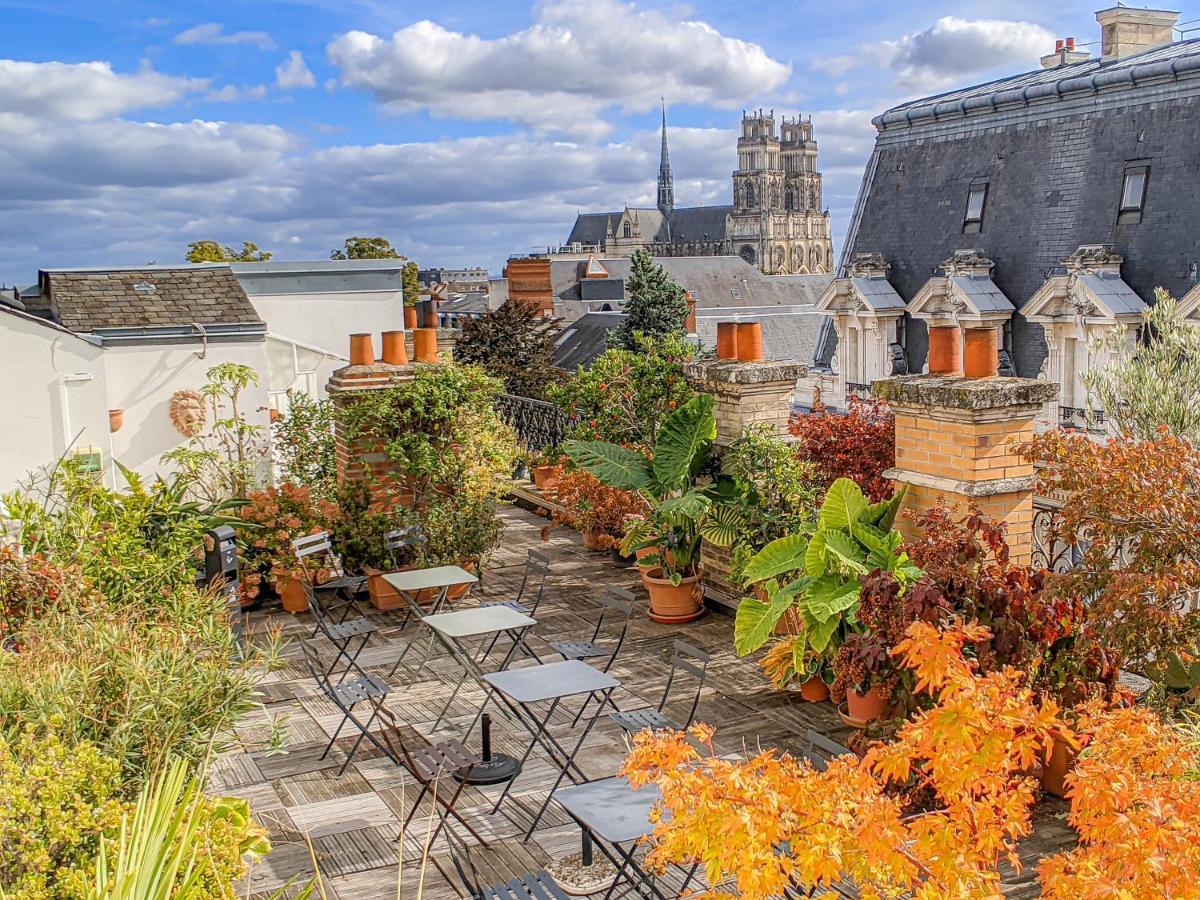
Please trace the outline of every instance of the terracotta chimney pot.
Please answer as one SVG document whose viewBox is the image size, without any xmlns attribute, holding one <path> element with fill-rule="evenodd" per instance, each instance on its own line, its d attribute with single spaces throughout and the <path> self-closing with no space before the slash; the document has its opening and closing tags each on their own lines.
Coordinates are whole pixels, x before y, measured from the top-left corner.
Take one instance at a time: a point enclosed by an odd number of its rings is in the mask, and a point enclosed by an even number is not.
<svg viewBox="0 0 1200 900">
<path fill-rule="evenodd" d="M 763 352 L 761 324 L 757 322 L 736 323 L 736 357 L 739 361 L 748 362 L 763 361 Z"/>
<path fill-rule="evenodd" d="M 373 335 L 369 333 L 350 334 L 350 365 L 361 366 L 369 366 L 374 364 L 375 360 L 373 348 Z"/>
<path fill-rule="evenodd" d="M 929 374 L 954 375 L 961 373 L 962 348 L 960 328 L 956 325 L 950 326 L 930 326 L 929 331 L 928 366 Z"/>
<path fill-rule="evenodd" d="M 408 365 L 408 359 L 405 344 L 405 332 L 400 330 L 384 331 L 382 337 L 382 356 L 385 363 L 398 366 Z"/>
<path fill-rule="evenodd" d="M 697 333 L 696 302 L 690 292 L 685 292 L 685 296 L 687 307 L 687 312 L 684 324 L 685 330 L 688 335 L 693 335 Z"/>
<path fill-rule="evenodd" d="M 422 327 L 414 330 L 414 354 L 416 362 L 431 363 L 438 363 L 438 345 L 436 329 L 431 327 Z"/>
<path fill-rule="evenodd" d="M 992 327 L 966 329 L 964 350 L 963 373 L 966 378 L 986 378 L 998 375 L 999 329 Z"/>
<path fill-rule="evenodd" d="M 719 359 L 730 360 L 737 358 L 737 324 L 733 322 L 720 322 L 717 326 L 717 355 Z"/>
</svg>

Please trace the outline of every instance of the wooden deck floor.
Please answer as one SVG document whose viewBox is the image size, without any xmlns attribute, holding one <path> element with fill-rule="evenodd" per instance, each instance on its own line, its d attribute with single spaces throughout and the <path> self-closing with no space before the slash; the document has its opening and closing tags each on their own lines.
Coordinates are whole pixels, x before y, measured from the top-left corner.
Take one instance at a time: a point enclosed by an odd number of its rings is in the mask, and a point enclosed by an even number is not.
<svg viewBox="0 0 1200 900">
<path fill-rule="evenodd" d="M 250 618 L 251 636 L 279 626 L 291 637 L 283 666 L 270 674 L 262 687 L 263 707 L 238 725 L 236 746 L 220 759 L 213 776 L 213 791 L 249 798 L 257 818 L 270 830 L 274 850 L 250 874 L 248 894 L 258 900 L 282 889 L 290 897 L 319 870 L 324 897 L 339 900 L 406 897 L 436 900 L 463 896 L 442 838 L 429 848 L 429 864 L 421 866 L 428 832 L 423 813 L 404 836 L 400 828 L 416 792 L 410 779 L 378 751 L 361 750 L 345 773 L 337 776 L 350 741 L 345 737 L 325 761 L 318 758 L 339 717 L 334 706 L 318 694 L 303 667 L 297 642 L 310 636 L 311 618 L 259 611 Z M 506 510 L 504 544 L 475 593 L 488 599 L 513 595 L 529 548 L 536 546 L 552 553 L 554 570 L 533 634 L 539 655 L 545 641 L 589 637 L 597 612 L 600 585 L 611 583 L 634 589 L 642 600 L 613 673 L 623 683 L 615 698 L 622 709 L 656 705 L 668 676 L 671 641 L 679 636 L 713 655 L 697 719 L 718 726 L 717 745 L 725 753 L 766 745 L 796 752 L 810 727 L 843 743 L 849 733 L 831 705 L 803 703 L 797 695 L 770 690 L 753 662 L 733 656 L 731 618 L 715 612 L 684 626 L 657 625 L 645 616 L 645 596 L 635 572 L 613 566 L 607 554 L 586 552 L 574 533 L 555 527 L 543 543 L 546 521 L 516 508 Z M 506 802 L 494 817 L 489 810 L 501 787 L 467 789 L 459 807 L 493 845 L 482 857 L 497 877 L 528 872 L 580 848 L 580 831 L 553 803 L 529 843 L 521 839 L 556 774 L 544 755 L 536 754 L 512 788 L 517 802 Z M 460 736 L 483 699 L 479 689 L 465 689 L 436 733 L 432 726 L 457 677 L 458 669 L 445 655 L 434 654 L 425 666 L 402 668 L 392 680 L 388 705 L 426 741 Z M 616 725 L 604 719 L 588 737 L 578 761 L 590 779 L 615 774 L 627 746 Z M 1072 840 L 1063 820 L 1064 805 L 1050 800 L 1039 807 L 1037 832 L 1021 849 L 1028 863 Z M 375 636 L 360 660 L 367 670 L 385 678 L 407 637 L 420 633 L 412 624 L 401 639 Z M 519 755 L 528 743 L 527 734 L 497 719 L 493 731 L 496 750 Z M 1008 881 L 1010 897 L 1037 896 L 1030 864 Z M 268 746 L 273 722 L 287 731 L 286 753 L 272 753 Z M 570 733 L 570 714 L 556 715 L 555 734 Z M 400 623 L 396 613 L 372 613 L 381 627 Z M 686 709 L 688 684 L 677 694 Z M 478 749 L 478 732 L 467 743 Z"/>
</svg>

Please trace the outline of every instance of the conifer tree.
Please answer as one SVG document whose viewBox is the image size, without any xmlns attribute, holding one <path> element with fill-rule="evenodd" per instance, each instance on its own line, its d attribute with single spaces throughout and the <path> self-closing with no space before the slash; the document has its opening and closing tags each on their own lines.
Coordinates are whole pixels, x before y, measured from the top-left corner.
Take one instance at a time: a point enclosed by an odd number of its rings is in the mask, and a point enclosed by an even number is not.
<svg viewBox="0 0 1200 900">
<path fill-rule="evenodd" d="M 632 255 L 632 266 L 627 286 L 630 297 L 624 308 L 625 318 L 621 326 L 610 334 L 608 345 L 613 349 L 637 350 L 633 335 L 638 332 L 653 339 L 670 335 L 682 335 L 686 333 L 684 325 L 688 310 L 684 291 L 653 258 L 647 249 L 640 248 Z"/>
</svg>

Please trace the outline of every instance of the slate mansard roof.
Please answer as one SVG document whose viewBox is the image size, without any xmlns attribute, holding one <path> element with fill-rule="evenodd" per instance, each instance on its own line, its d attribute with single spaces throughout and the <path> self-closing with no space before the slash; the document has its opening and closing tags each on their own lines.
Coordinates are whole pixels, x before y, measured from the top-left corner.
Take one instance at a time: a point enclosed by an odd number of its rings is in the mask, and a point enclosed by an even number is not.
<svg viewBox="0 0 1200 900">
<path fill-rule="evenodd" d="M 675 207 L 666 216 L 657 208 L 630 208 L 630 212 L 637 214 L 644 239 L 651 242 L 718 241 L 725 239 L 727 217 L 733 213 L 733 206 Z M 587 245 L 601 245 L 605 243 L 610 224 L 616 237 L 623 211 L 601 213 L 582 213 L 578 215 L 567 241 L 567 245 L 577 242 Z"/>
<path fill-rule="evenodd" d="M 1120 275 L 1138 297 L 1148 301 L 1160 285 L 1179 298 L 1196 284 L 1200 267 L 1200 228 L 1195 227 L 1200 184 L 1200 155 L 1194 139 L 1200 120 L 1200 40 L 1186 40 L 1107 62 L 1092 60 L 1034 71 L 902 104 L 876 117 L 877 141 L 867 166 L 847 238 L 842 264 L 865 252 L 880 252 L 890 266 L 888 280 L 906 303 L 956 250 L 975 249 L 996 263 L 991 279 L 1018 310 L 1052 277 L 1064 273 L 1063 260 L 1083 245 L 1110 244 L 1124 259 Z M 1011 321 L 1011 348 L 1018 375 L 1036 377 L 1047 353 L 1041 327 L 1017 314 Z M 1124 172 L 1128 165 L 1148 165 L 1149 175 L 1140 223 L 1117 224 Z M 920 371 L 925 361 L 927 340 L 923 322 L 908 320 L 906 342 L 911 370 Z M 963 234 L 966 203 L 971 186 L 988 185 L 980 231 Z M 825 328 L 816 357 L 818 364 L 832 355 L 833 329 Z"/>
<path fill-rule="evenodd" d="M 244 330 L 254 330 L 263 323 L 228 265 L 197 266 L 102 269 L 49 269 L 39 271 L 40 292 L 31 309 L 73 332 L 92 333 L 115 329 L 154 329 L 201 326 L 245 326 Z"/>
</svg>

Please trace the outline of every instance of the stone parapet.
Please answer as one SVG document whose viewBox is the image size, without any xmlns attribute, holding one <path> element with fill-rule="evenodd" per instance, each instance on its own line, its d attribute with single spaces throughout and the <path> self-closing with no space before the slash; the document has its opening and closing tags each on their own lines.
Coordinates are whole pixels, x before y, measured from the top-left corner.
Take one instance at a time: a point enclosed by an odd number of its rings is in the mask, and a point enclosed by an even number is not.
<svg viewBox="0 0 1200 900">
<path fill-rule="evenodd" d="M 873 393 L 888 403 L 896 417 L 896 464 L 885 475 L 908 488 L 902 508 L 920 513 L 940 504 L 964 512 L 973 506 L 989 517 L 1007 522 L 1011 554 L 1015 561 L 1029 561 L 1032 550 L 1034 467 L 1015 453 L 1015 445 L 1030 440 L 1034 434 L 1034 420 L 1040 413 L 1044 402 L 1057 394 L 1057 384 L 1020 378 L 967 378 L 938 375 L 897 376 L 873 382 Z M 916 536 L 912 515 L 902 515 L 897 522 L 905 536 Z"/>
</svg>

